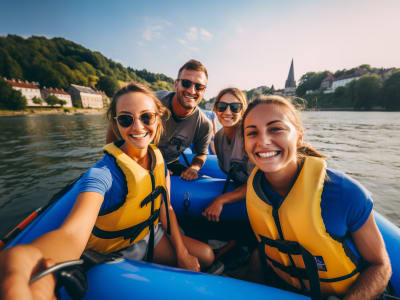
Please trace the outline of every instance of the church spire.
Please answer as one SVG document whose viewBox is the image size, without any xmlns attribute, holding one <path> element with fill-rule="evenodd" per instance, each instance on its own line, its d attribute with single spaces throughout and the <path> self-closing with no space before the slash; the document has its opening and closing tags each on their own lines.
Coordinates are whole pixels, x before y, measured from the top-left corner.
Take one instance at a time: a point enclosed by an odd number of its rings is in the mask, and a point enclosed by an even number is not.
<svg viewBox="0 0 400 300">
<path fill-rule="evenodd" d="M 291 63 L 291 64 L 289 72 L 287 79 L 285 83 L 285 89 L 290 88 L 296 88 L 296 83 L 294 77 L 294 70 L 293 57 Z"/>
</svg>

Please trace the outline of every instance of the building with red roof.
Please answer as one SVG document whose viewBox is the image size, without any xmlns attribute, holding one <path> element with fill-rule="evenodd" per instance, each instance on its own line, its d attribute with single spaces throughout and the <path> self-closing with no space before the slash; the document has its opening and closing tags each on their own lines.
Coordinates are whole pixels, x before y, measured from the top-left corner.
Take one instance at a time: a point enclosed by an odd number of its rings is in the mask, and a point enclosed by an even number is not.
<svg viewBox="0 0 400 300">
<path fill-rule="evenodd" d="M 42 104 L 33 102 L 33 98 L 37 98 L 41 100 L 43 100 L 41 94 L 39 83 L 35 82 L 30 82 L 17 79 L 18 80 L 12 79 L 8 79 L 4 78 L 12 87 L 13 89 L 21 92 L 23 96 L 27 99 L 27 106 L 41 106 Z"/>
</svg>

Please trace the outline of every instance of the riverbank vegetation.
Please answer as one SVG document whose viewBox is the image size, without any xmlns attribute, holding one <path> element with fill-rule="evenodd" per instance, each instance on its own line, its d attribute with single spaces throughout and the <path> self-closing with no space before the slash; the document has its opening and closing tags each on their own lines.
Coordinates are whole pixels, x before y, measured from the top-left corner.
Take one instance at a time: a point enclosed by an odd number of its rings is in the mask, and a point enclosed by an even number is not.
<svg viewBox="0 0 400 300">
<path fill-rule="evenodd" d="M 321 72 L 309 72 L 303 75 L 296 90 L 296 95 L 307 100 L 307 107 L 310 109 L 338 109 L 361 110 L 375 110 L 400 111 L 400 69 L 391 69 L 387 76 L 379 76 L 379 69 L 372 68 L 368 65 L 362 65 L 358 67 L 348 70 L 343 70 L 337 71 L 333 74 L 327 71 Z M 349 82 L 344 86 L 340 86 L 328 93 L 322 82 L 330 75 L 337 78 L 353 74 L 359 70 L 364 74 Z"/>
<path fill-rule="evenodd" d="M 174 82 L 172 78 L 160 73 L 152 73 L 144 69 L 140 71 L 130 67 L 125 67 L 121 64 L 105 57 L 99 52 L 90 50 L 78 44 L 63 38 L 56 38 L 48 39 L 44 37 L 34 36 L 26 38 L 15 35 L 0 36 L 0 77 L 11 79 L 17 79 L 32 82 L 38 82 L 41 88 L 46 87 L 66 89 L 72 84 L 94 87 L 105 92 L 110 98 L 120 86 L 128 82 L 133 81 L 144 84 L 155 90 L 172 90 Z M 0 105 L 6 102 L 6 106 L 1 106 L 7 109 L 23 109 L 26 105 L 16 93 L 0 94 Z"/>
</svg>

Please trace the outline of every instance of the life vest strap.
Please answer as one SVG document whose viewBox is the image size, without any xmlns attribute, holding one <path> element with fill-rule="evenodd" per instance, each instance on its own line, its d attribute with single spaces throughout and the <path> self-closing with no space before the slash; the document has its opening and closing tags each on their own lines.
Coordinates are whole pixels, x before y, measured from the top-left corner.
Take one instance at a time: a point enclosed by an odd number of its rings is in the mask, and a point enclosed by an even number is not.
<svg viewBox="0 0 400 300">
<path fill-rule="evenodd" d="M 322 299 L 318 270 L 316 262 L 312 254 L 308 251 L 302 246 L 298 243 L 293 241 L 279 240 L 280 239 L 274 240 L 261 235 L 259 235 L 263 249 L 267 245 L 271 247 L 276 248 L 281 252 L 290 255 L 301 255 L 305 266 L 305 269 L 294 266 L 285 266 L 275 261 L 270 258 L 265 254 L 265 250 L 261 252 L 263 252 L 265 257 L 264 259 L 269 260 L 274 266 L 287 273 L 291 276 L 297 278 L 301 280 L 305 279 L 309 280 L 310 288 L 309 292 L 312 299 Z"/>
<path fill-rule="evenodd" d="M 94 226 L 92 233 L 96 236 L 103 239 L 112 239 L 120 237 L 124 237 L 124 239 L 129 239 L 132 241 L 131 242 L 135 240 L 138 235 L 147 227 L 155 222 L 159 215 L 159 209 L 158 209 L 146 220 L 138 224 L 128 228 L 122 230 L 114 231 L 106 231 L 101 229 L 96 226 Z"/>
<path fill-rule="evenodd" d="M 149 203 L 153 201 L 161 194 L 162 196 L 162 200 L 164 201 L 166 209 L 167 227 L 167 233 L 170 234 L 171 234 L 170 225 L 170 221 L 169 217 L 168 208 L 167 193 L 164 187 L 160 186 L 158 186 L 144 199 L 143 199 L 140 205 L 142 207 Z"/>
</svg>

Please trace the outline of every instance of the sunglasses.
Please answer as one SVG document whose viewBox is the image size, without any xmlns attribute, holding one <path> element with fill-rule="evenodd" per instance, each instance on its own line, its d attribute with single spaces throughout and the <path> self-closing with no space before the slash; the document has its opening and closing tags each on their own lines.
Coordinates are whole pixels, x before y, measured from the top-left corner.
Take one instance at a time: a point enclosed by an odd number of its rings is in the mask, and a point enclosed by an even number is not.
<svg viewBox="0 0 400 300">
<path fill-rule="evenodd" d="M 242 109 L 243 106 L 242 103 L 237 102 L 233 103 L 219 102 L 218 101 L 215 105 L 217 111 L 220 112 L 224 112 L 227 108 L 229 105 L 231 113 L 239 113 Z"/>
<path fill-rule="evenodd" d="M 205 90 L 206 87 L 207 86 L 202 84 L 193 82 L 191 80 L 185 79 L 178 79 L 176 80 L 181 81 L 181 83 L 184 88 L 190 88 L 193 84 L 195 87 L 196 91 L 201 91 Z"/>
<path fill-rule="evenodd" d="M 113 118 L 116 119 L 120 126 L 126 128 L 131 126 L 134 122 L 134 118 L 132 115 L 126 114 L 122 114 Z M 149 126 L 154 124 L 156 120 L 156 113 L 150 112 L 145 112 L 141 114 L 140 115 L 138 119 L 145 125 Z"/>
</svg>

